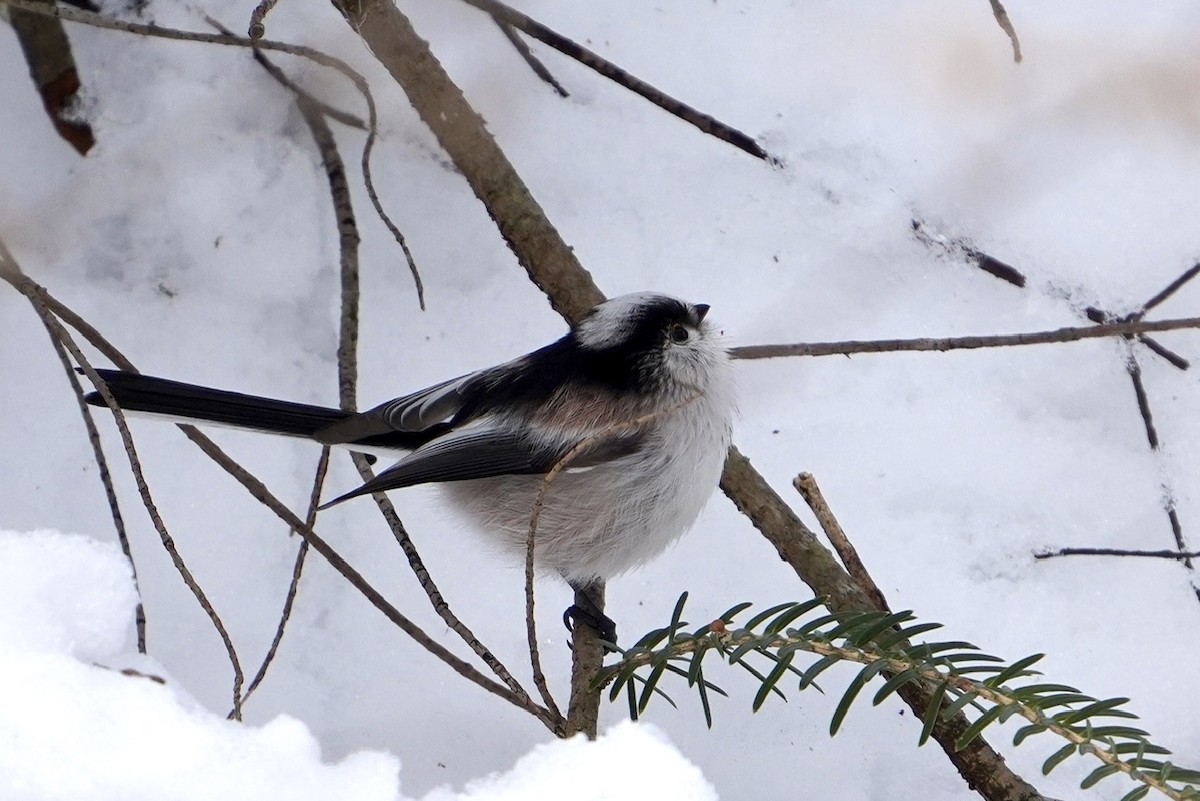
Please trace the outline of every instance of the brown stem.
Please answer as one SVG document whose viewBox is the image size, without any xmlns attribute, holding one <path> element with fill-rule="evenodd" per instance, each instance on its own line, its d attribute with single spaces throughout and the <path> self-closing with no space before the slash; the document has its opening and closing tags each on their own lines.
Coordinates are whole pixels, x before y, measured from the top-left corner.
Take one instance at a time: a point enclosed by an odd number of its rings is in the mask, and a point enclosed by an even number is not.
<svg viewBox="0 0 1200 801">
<path fill-rule="evenodd" d="M 500 23 L 509 25 L 586 66 L 606 78 L 644 98 L 660 108 L 694 126 L 703 132 L 722 140 L 759 159 L 776 162 L 753 138 L 741 131 L 668 95 L 663 91 L 636 77 L 601 56 L 498 0 L 463 0 L 468 4 L 489 14 Z"/>
<path fill-rule="evenodd" d="M 569 97 L 569 93 L 555 78 L 545 66 L 532 52 L 529 47 L 510 24 L 493 17 L 498 27 L 538 78 L 552 87 L 561 98 Z"/>
<path fill-rule="evenodd" d="M 278 651 L 298 593 L 299 582 L 302 576 L 309 548 L 308 542 L 302 538 L 293 565 L 293 570 L 275 633 L 263 660 L 243 695 L 243 703 L 249 699 L 263 680 Z M 322 490 L 330 461 L 330 447 L 324 446 L 316 469 L 305 522 L 310 527 L 315 525 Z"/>
<path fill-rule="evenodd" d="M 1044 331 L 996 335 L 979 335 L 956 337 L 826 342 L 743 346 L 730 349 L 731 357 L 737 359 L 757 359 L 804 356 L 852 355 L 866 353 L 945 351 L 1013 346 L 1023 346 L 1070 342 L 1150 332 L 1200 328 L 1200 318 L 1193 317 L 1153 321 L 1133 320 L 1081 327 L 1066 327 Z"/>
<path fill-rule="evenodd" d="M 1019 64 L 1022 60 L 1022 54 L 1019 40 L 1014 27 L 1005 9 L 1000 0 L 990 0 L 991 7 L 995 18 L 998 24 L 1009 38 L 1012 45 L 1014 57 L 1014 61 Z"/>
<path fill-rule="evenodd" d="M 864 591 L 871 597 L 875 607 L 882 611 L 891 611 L 886 598 L 871 576 L 825 499 L 812 474 L 806 472 L 800 474 L 793 480 L 793 484 L 813 512 L 830 542 L 834 547 L 847 571 Z"/>
</svg>

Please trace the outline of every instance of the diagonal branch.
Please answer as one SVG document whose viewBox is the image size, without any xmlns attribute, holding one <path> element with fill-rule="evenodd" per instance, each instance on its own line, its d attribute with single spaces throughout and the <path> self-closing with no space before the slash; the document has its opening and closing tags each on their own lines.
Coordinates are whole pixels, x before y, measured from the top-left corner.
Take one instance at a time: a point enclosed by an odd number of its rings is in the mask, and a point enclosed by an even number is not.
<svg viewBox="0 0 1200 801">
<path fill-rule="evenodd" d="M 632 75 L 603 57 L 507 5 L 496 0 L 462 0 L 468 4 L 487 13 L 501 23 L 509 25 L 577 61 L 697 128 L 757 158 L 774 163 L 778 162 L 750 136 L 668 95 L 663 91 Z"/>
<path fill-rule="evenodd" d="M 563 98 L 569 97 L 569 93 L 537 57 L 533 53 L 527 44 L 520 37 L 515 29 L 509 24 L 499 19 L 492 17 L 501 31 L 538 78 L 552 87 L 559 96 Z"/>
</svg>

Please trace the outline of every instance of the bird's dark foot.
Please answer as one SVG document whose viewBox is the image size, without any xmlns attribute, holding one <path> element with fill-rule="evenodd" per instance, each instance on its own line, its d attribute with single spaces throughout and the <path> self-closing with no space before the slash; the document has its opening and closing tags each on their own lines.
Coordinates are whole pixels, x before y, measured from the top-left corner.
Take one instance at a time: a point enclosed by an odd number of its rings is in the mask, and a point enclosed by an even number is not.
<svg viewBox="0 0 1200 801">
<path fill-rule="evenodd" d="M 577 625 L 581 623 L 594 629 L 604 641 L 615 644 L 617 640 L 616 623 L 606 615 L 586 608 L 574 603 L 563 612 L 563 622 L 568 631 L 573 633 Z"/>
</svg>

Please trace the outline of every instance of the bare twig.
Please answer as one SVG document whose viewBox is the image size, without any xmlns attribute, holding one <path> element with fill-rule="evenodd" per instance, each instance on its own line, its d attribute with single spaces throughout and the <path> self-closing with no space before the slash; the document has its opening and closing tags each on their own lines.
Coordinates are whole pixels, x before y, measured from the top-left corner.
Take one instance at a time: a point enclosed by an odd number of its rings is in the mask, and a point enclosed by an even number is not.
<svg viewBox="0 0 1200 801">
<path fill-rule="evenodd" d="M 779 163 L 750 136 L 668 95 L 663 91 L 632 75 L 599 55 L 507 5 L 496 0 L 462 0 L 468 4 L 489 14 L 498 21 L 509 25 L 588 67 L 706 133 L 724 141 L 757 158 L 774 163 Z"/>
<path fill-rule="evenodd" d="M 550 691 L 542 668 L 536 627 L 534 583 L 535 573 L 535 548 L 537 521 L 540 514 L 542 500 L 548 485 L 548 481 L 544 481 L 534 506 L 527 539 L 524 574 L 525 612 L 527 643 L 529 649 L 531 670 L 534 682 L 545 704 L 561 722 L 565 733 L 566 723 Z"/>
<path fill-rule="evenodd" d="M 538 78 L 552 87 L 561 98 L 569 97 L 569 93 L 554 77 L 541 61 L 536 57 L 528 46 L 511 25 L 493 16 L 498 27 Z"/>
<path fill-rule="evenodd" d="M 1132 383 L 1139 412 L 1142 419 L 1149 446 L 1153 450 L 1158 450 L 1160 445 L 1159 437 L 1153 421 L 1152 413 L 1142 377 L 1141 370 L 1135 354 L 1130 353 L 1127 363 L 1127 370 Z"/>
<path fill-rule="evenodd" d="M 1154 321 L 1134 320 L 1082 327 L 1066 327 L 1045 331 L 1010 334 L 931 338 L 828 342 L 746 346 L 731 348 L 730 353 L 734 359 L 754 359 L 805 356 L 851 355 L 865 353 L 944 351 L 1012 346 L 1022 346 L 1069 342 L 1157 331 L 1167 331 L 1200 328 L 1200 318 L 1193 317 Z"/>
<path fill-rule="evenodd" d="M 1190 369 L 1190 361 L 1167 348 L 1160 343 L 1156 339 L 1145 334 L 1140 334 L 1136 338 L 1151 351 L 1179 370 L 1186 370 Z"/>
<path fill-rule="evenodd" d="M 1187 283 L 1200 274 L 1200 262 L 1188 269 L 1166 287 L 1146 302 L 1138 314 L 1139 318 L 1168 299 Z"/>
<path fill-rule="evenodd" d="M 369 152 L 364 152 L 362 163 L 362 171 L 368 195 L 377 214 L 391 233 L 401 249 L 414 283 L 420 309 L 424 312 L 426 308 L 423 283 L 412 253 L 403 234 L 384 209 L 378 196 L 370 170 Z M 374 133 L 368 135 L 373 141 Z"/>
<path fill-rule="evenodd" d="M 916 239 L 931 248 L 936 248 L 953 257 L 961 256 L 975 263 L 978 268 L 1019 288 L 1026 286 L 1027 279 L 1019 270 L 979 250 L 967 241 L 961 238 L 951 239 L 934 231 L 923 221 L 915 218 L 910 221 Z"/>
<path fill-rule="evenodd" d="M 1159 558 L 1179 561 L 1200 558 L 1200 552 L 1191 552 L 1165 549 L 1161 550 L 1149 550 L 1102 548 L 1083 548 L 1066 547 L 1053 550 L 1042 550 L 1034 552 L 1034 558 L 1041 560 L 1059 557 L 1072 556 L 1109 556 Z"/>
<path fill-rule="evenodd" d="M 1009 38 L 1013 49 L 1014 61 L 1019 64 L 1022 60 L 1022 56 L 1020 44 L 1015 29 L 1010 20 L 1007 13 L 1000 0 L 990 0 L 991 7 L 996 20 L 999 25 Z"/>
<path fill-rule="evenodd" d="M 261 0 L 252 11 L 250 23 L 248 27 L 248 34 L 249 38 L 257 40 L 265 37 L 265 26 L 264 21 L 265 17 L 275 6 L 279 0 Z"/>
<path fill-rule="evenodd" d="M 298 591 L 299 584 L 309 549 L 308 541 L 301 538 L 294 564 L 291 578 L 274 636 L 265 656 L 254 676 L 248 685 L 242 700 L 246 702 L 264 679 L 281 643 Z M 323 446 L 315 474 L 305 522 L 310 528 L 315 525 L 318 507 L 329 464 L 330 446 Z"/>
<path fill-rule="evenodd" d="M 835 549 L 848 573 L 871 598 L 876 608 L 883 611 L 891 611 L 886 598 L 869 573 L 826 501 L 812 474 L 805 472 L 799 474 L 793 481 L 793 485 L 801 495 L 812 511 Z"/>
</svg>

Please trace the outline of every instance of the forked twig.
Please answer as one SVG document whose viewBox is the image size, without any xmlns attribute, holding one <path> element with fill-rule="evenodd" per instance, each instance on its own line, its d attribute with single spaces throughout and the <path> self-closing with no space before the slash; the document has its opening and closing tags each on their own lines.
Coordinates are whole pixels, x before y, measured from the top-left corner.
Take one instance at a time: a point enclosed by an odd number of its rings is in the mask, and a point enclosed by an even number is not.
<svg viewBox="0 0 1200 801">
<path fill-rule="evenodd" d="M 364 131 L 368 130 L 367 124 L 356 116 L 325 103 L 309 93 L 293 81 L 261 51 L 256 48 L 252 50 L 253 58 L 279 83 L 288 89 L 299 98 L 315 107 L 321 113 L 349 127 Z M 231 30 L 209 15 L 205 15 L 204 19 L 211 26 L 223 34 L 230 36 L 235 36 Z"/>
<path fill-rule="evenodd" d="M 533 53 L 527 44 L 520 37 L 516 30 L 509 24 L 493 16 L 493 19 L 501 31 L 538 78 L 552 87 L 561 98 L 569 97 L 569 93 L 555 78 L 545 66 Z"/>
<path fill-rule="evenodd" d="M 801 495 L 816 517 L 849 574 L 875 603 L 876 608 L 882 611 L 891 611 L 886 598 L 873 579 L 827 503 L 813 475 L 803 471 L 793 481 L 793 485 Z"/>
<path fill-rule="evenodd" d="M 308 541 L 301 538 L 279 621 L 274 635 L 263 660 L 243 695 L 243 704 L 250 698 L 264 678 L 279 648 L 297 596 L 299 584 L 309 549 Z M 330 460 L 330 446 L 323 446 L 315 474 L 305 522 L 310 528 L 315 525 L 318 507 Z"/>
</svg>

